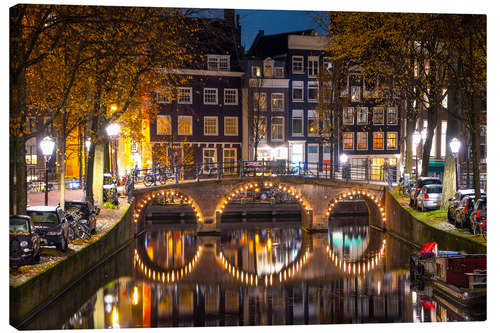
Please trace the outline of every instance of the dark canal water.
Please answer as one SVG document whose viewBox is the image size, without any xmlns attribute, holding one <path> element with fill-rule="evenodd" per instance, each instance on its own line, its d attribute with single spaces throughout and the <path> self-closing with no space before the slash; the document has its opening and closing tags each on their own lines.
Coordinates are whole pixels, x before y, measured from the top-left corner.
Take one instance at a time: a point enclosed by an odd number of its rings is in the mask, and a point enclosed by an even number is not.
<svg viewBox="0 0 500 333">
<path fill-rule="evenodd" d="M 432 291 L 416 292 L 411 289 L 408 268 L 410 253 L 415 250 L 405 243 L 370 227 L 368 216 L 346 216 L 332 219 L 328 232 L 310 234 L 302 230 L 300 222 L 284 223 L 233 224 L 222 228 L 220 235 L 197 235 L 194 229 L 156 225 L 148 226 L 143 234 L 129 246 L 80 281 L 61 297 L 45 309 L 24 328 L 28 329 L 111 328 L 193 326 L 287 325 L 304 324 L 371 323 L 456 321 L 484 319 L 484 315 L 458 309 L 448 303 L 432 296 Z"/>
</svg>

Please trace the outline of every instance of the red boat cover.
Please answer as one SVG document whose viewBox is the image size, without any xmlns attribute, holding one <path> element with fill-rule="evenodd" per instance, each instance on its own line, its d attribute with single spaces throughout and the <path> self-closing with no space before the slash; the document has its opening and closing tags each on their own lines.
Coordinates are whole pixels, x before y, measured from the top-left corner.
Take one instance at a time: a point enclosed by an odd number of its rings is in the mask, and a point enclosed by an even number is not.
<svg viewBox="0 0 500 333">
<path fill-rule="evenodd" d="M 434 252 L 437 245 L 437 243 L 435 242 L 429 242 L 431 243 L 426 243 L 424 244 L 419 252 L 421 254 L 430 252 Z"/>
</svg>

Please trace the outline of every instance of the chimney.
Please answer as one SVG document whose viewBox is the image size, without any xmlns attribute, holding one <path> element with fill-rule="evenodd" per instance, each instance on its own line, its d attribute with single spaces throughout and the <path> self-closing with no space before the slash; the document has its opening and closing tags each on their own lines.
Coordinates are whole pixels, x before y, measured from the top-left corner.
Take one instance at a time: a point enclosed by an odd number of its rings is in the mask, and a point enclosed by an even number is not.
<svg viewBox="0 0 500 333">
<path fill-rule="evenodd" d="M 233 9 L 224 9 L 224 20 L 230 27 L 234 27 L 235 25 L 235 10 Z"/>
</svg>

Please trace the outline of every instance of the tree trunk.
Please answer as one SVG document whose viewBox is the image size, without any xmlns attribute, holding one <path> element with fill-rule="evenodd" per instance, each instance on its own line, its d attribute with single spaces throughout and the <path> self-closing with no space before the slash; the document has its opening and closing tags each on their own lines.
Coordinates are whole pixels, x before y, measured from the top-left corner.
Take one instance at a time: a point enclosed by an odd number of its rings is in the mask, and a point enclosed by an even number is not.
<svg viewBox="0 0 500 333">
<path fill-rule="evenodd" d="M 16 137 L 15 140 L 16 153 L 15 160 L 15 197 L 16 195 L 14 213 L 22 215 L 26 215 L 27 199 L 27 184 L 26 173 L 27 173 L 25 156 L 26 154 L 25 147 L 25 143 L 24 139 L 20 137 Z"/>
<path fill-rule="evenodd" d="M 481 105 L 480 94 L 476 90 L 472 98 L 473 102 L 472 104 L 473 112 L 471 119 L 471 129 L 470 133 L 472 144 L 472 153 L 473 157 L 472 161 L 473 165 L 473 181 L 475 193 L 476 201 L 481 197 L 480 188 L 480 123 L 480 113 Z"/>
<path fill-rule="evenodd" d="M 95 148 L 95 152 L 93 164 L 93 183 L 89 186 L 93 188 L 93 197 L 97 206 L 101 206 L 103 203 L 103 166 L 104 152 L 105 146 L 102 144 L 97 144 Z"/>
<path fill-rule="evenodd" d="M 445 165 L 443 181 L 443 186 L 441 204 L 441 209 L 447 210 L 449 205 L 449 199 L 453 197 L 456 191 L 456 168 L 455 159 L 450 152 L 447 152 L 445 160 Z"/>
<path fill-rule="evenodd" d="M 87 201 L 94 202 L 93 188 L 92 184 L 93 184 L 94 165 L 95 147 L 95 143 L 90 146 L 87 156 L 86 164 L 85 181 L 85 198 Z"/>
<path fill-rule="evenodd" d="M 435 129 L 437 124 L 438 108 L 436 105 L 429 107 L 427 114 L 428 114 L 428 121 L 427 134 L 425 142 L 423 147 L 422 160 L 421 176 L 426 177 L 428 174 L 429 162 L 430 158 L 430 154 L 435 133 Z"/>
<path fill-rule="evenodd" d="M 412 172 L 413 156 L 413 154 L 417 152 L 413 152 L 413 135 L 412 135 L 415 129 L 415 123 L 416 123 L 415 119 L 407 118 L 406 125 L 406 129 L 405 152 L 405 168 L 404 173 L 409 174 L 411 177 Z"/>
</svg>

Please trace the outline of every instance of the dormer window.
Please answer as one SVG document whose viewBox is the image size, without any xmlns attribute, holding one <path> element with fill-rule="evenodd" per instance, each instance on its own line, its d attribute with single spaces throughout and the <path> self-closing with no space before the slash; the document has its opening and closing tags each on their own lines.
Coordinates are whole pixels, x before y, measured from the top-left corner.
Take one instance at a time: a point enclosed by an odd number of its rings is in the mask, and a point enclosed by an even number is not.
<svg viewBox="0 0 500 333">
<path fill-rule="evenodd" d="M 230 69 L 230 55 L 207 55 L 207 69 L 213 71 L 229 71 Z"/>
<path fill-rule="evenodd" d="M 261 77 L 261 68 L 258 66 L 252 66 L 252 77 Z"/>
<path fill-rule="evenodd" d="M 268 59 L 264 60 L 264 76 L 267 77 L 271 77 L 273 76 L 274 60 L 271 58 L 266 58 Z"/>
</svg>

